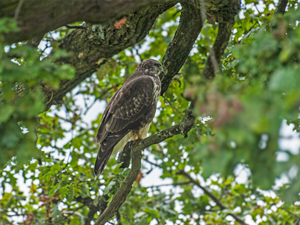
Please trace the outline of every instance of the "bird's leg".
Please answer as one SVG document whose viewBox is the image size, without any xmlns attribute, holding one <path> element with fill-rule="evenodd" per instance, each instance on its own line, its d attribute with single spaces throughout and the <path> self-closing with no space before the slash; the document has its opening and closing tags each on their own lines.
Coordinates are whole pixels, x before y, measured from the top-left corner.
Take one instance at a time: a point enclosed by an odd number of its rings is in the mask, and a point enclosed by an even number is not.
<svg viewBox="0 0 300 225">
<path fill-rule="evenodd" d="M 129 146 L 130 149 L 133 145 L 135 141 L 130 141 Z"/>
<path fill-rule="evenodd" d="M 142 140 L 142 138 L 137 138 L 139 139 L 136 139 L 130 142 L 129 147 L 131 148 L 137 141 Z"/>
</svg>

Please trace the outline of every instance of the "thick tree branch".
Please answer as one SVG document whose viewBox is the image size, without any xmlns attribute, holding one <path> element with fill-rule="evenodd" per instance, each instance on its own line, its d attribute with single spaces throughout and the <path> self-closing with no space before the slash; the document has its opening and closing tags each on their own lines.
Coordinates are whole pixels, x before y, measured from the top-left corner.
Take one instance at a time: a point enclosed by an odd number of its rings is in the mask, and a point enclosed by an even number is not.
<svg viewBox="0 0 300 225">
<path fill-rule="evenodd" d="M 204 75 L 208 78 L 214 77 L 214 73 L 218 71 L 220 60 L 228 43 L 230 36 L 232 27 L 234 23 L 234 18 L 240 8 L 240 0 L 225 0 L 221 1 L 211 0 L 192 0 L 190 1 L 182 1 L 181 3 L 183 8 L 181 17 L 180 18 L 180 24 L 172 41 L 169 45 L 162 62 L 167 72 L 165 76 L 162 80 L 162 95 L 167 89 L 172 79 L 178 72 L 181 68 L 193 46 L 202 28 L 204 20 L 207 18 L 209 22 L 213 23 L 218 22 L 219 24 L 219 30 L 218 35 L 204 69 Z"/>
<path fill-rule="evenodd" d="M 280 0 L 279 4 L 278 4 L 276 13 L 283 14 L 285 14 L 285 10 L 288 3 L 288 0 Z"/>
<path fill-rule="evenodd" d="M 206 78 L 210 79 L 214 78 L 214 76 L 220 72 L 219 67 L 220 61 L 223 54 L 228 44 L 231 35 L 231 31 L 234 24 L 234 18 L 240 10 L 240 0 L 224 0 L 217 10 L 213 8 L 212 4 L 206 7 L 208 11 L 206 14 L 210 22 L 219 22 L 217 37 L 211 50 L 211 51 L 201 75 Z"/>
<path fill-rule="evenodd" d="M 26 0 L 0 0 L 0 17 L 7 17 L 16 18 L 20 29 L 18 32 L 7 34 L 6 39 L 7 43 L 14 43 L 20 41 L 28 40 L 37 37 L 42 36 L 46 33 L 55 29 L 73 22 L 84 21 L 94 23 L 109 23 L 123 16 L 136 11 L 146 6 L 150 6 L 156 3 L 170 2 L 170 0 L 116 0 L 112 1 L 102 0 L 82 0 L 78 1 L 60 0 L 48 0 L 44 1 Z"/>
<path fill-rule="evenodd" d="M 182 175 L 189 179 L 190 181 L 191 182 L 198 187 L 203 190 L 203 192 L 213 200 L 220 208 L 222 210 L 228 209 L 218 198 L 209 191 L 206 187 L 202 186 L 199 182 L 194 179 L 186 172 L 182 170 L 177 173 L 178 174 Z M 239 217 L 234 213 L 230 212 L 227 213 L 227 214 L 232 216 L 237 222 L 243 225 L 246 225 L 246 223 Z"/>
<path fill-rule="evenodd" d="M 117 192 L 114 196 L 110 203 L 99 217 L 95 224 L 96 225 L 103 225 L 112 217 L 113 217 L 116 212 L 122 204 L 126 199 L 127 195 L 130 193 L 133 182 L 135 181 L 139 173 L 141 165 L 141 159 L 142 155 L 141 150 L 132 154 L 132 167 L 128 175 Z"/>
<path fill-rule="evenodd" d="M 123 162 L 122 163 L 121 168 L 128 168 L 130 164 L 131 154 L 131 149 L 129 147 L 125 147 L 120 153 L 119 155 L 118 162 L 119 163 Z"/>
<path fill-rule="evenodd" d="M 46 105 L 45 110 L 49 109 L 51 105 L 61 103 L 64 96 L 75 87 L 100 68 L 105 63 L 107 58 L 109 58 L 123 50 L 143 40 L 153 26 L 156 19 L 160 14 L 174 5 L 177 1 L 172 1 L 164 2 L 155 4 L 150 7 L 146 7 L 134 13 L 127 15 L 127 20 L 121 29 L 117 29 L 112 25 L 93 25 L 89 24 L 85 25 L 86 29 L 79 29 L 73 31 L 61 40 L 60 48 L 66 50 L 72 54 L 71 57 L 62 60 L 61 63 L 68 63 L 75 67 L 76 71 L 75 77 L 71 80 L 62 80 L 58 89 L 54 90 L 46 85 L 43 85 L 43 89 L 46 95 Z"/>
<path fill-rule="evenodd" d="M 185 121 L 177 125 L 171 127 L 160 132 L 145 139 L 138 141 L 131 147 L 132 157 L 132 167 L 129 174 L 113 198 L 110 203 L 104 211 L 99 217 L 95 225 L 104 225 L 109 219 L 113 217 L 115 213 L 126 199 L 127 195 L 130 193 L 133 183 L 136 179 L 139 173 L 141 165 L 141 160 L 142 156 L 141 151 L 146 148 L 154 144 L 156 144 L 169 138 L 179 134 L 186 136 L 194 124 L 195 118 L 192 114 L 191 111 L 187 111 L 185 117 Z M 123 151 L 128 152 L 129 144 L 127 144 Z"/>
<path fill-rule="evenodd" d="M 165 77 L 161 78 L 162 82 L 162 89 L 161 94 L 166 92 L 170 83 L 171 83 L 172 79 L 178 72 L 181 68 L 193 47 L 194 44 L 202 28 L 203 24 L 200 7 L 200 1 L 196 0 L 192 0 L 188 1 L 181 2 L 183 9 L 180 18 L 180 22 L 179 26 L 176 31 L 175 35 L 173 39 L 169 45 L 163 58 L 162 62 L 166 72 Z"/>
<path fill-rule="evenodd" d="M 219 66 L 221 58 L 228 44 L 231 34 L 231 30 L 234 24 L 234 22 L 223 22 L 219 24 L 219 28 L 218 32 L 217 37 L 211 50 L 208 58 L 204 68 L 203 67 L 202 75 L 206 78 L 210 79 L 214 78 L 215 74 L 216 74 L 220 73 Z"/>
<path fill-rule="evenodd" d="M 280 14 L 284 15 L 286 11 L 285 10 L 287 6 L 288 2 L 288 0 L 280 0 L 277 6 L 277 9 L 275 14 L 280 15 Z M 273 24 L 275 25 L 270 25 L 272 28 L 274 30 L 278 28 L 278 24 Z"/>
</svg>

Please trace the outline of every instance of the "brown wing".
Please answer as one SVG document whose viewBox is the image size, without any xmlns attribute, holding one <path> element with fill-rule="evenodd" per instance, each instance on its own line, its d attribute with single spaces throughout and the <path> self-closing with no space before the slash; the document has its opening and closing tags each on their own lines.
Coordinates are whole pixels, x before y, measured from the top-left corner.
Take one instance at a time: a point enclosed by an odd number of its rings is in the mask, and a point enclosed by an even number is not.
<svg viewBox="0 0 300 225">
<path fill-rule="evenodd" d="M 109 158 L 112 152 L 114 147 L 126 134 L 132 130 L 136 130 L 140 128 L 139 125 L 144 122 L 145 122 L 150 118 L 145 118 L 148 112 L 152 110 L 153 104 L 153 82 L 150 76 L 140 76 L 134 79 L 127 83 L 127 82 L 118 90 L 109 102 L 103 114 L 102 121 L 98 130 L 96 138 L 100 145 L 95 166 L 95 175 L 99 174 L 103 169 Z"/>
<path fill-rule="evenodd" d="M 133 123 L 137 120 L 142 116 L 141 111 L 147 111 L 152 104 L 153 98 L 153 83 L 152 79 L 148 76 L 141 76 L 128 83 L 125 83 L 115 94 L 109 102 L 103 114 L 102 121 L 100 126 L 98 130 L 96 138 L 98 143 L 100 143 L 107 137 L 108 133 L 116 133 L 122 130 L 126 129 L 127 126 Z"/>
</svg>

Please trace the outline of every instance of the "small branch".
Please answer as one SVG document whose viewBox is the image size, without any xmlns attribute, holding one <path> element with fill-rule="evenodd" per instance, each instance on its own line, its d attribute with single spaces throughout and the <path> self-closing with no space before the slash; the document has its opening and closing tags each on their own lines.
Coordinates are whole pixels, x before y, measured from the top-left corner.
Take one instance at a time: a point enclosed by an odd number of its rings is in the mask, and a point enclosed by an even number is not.
<svg viewBox="0 0 300 225">
<path fill-rule="evenodd" d="M 24 0 L 19 0 L 19 2 L 16 9 L 15 10 L 14 19 L 17 21 L 22 7 Z"/>
<path fill-rule="evenodd" d="M 94 221 L 94 216 L 97 212 L 98 211 L 103 212 L 107 205 L 108 196 L 106 195 L 98 197 L 98 204 L 96 205 L 94 205 L 94 199 L 93 199 L 90 197 L 83 198 L 81 197 L 76 197 L 75 200 L 76 201 L 81 203 L 89 208 L 89 211 L 87 217 L 85 217 L 85 225 L 90 225 L 90 223 L 93 219 Z"/>
<path fill-rule="evenodd" d="M 121 214 L 120 216 L 119 210 L 117 210 L 116 215 L 117 221 L 117 225 L 122 225 L 121 218 Z"/>
<path fill-rule="evenodd" d="M 203 192 L 207 195 L 219 206 L 221 210 L 227 209 L 227 207 L 215 196 L 205 187 L 201 185 L 198 181 L 194 180 L 189 174 L 184 171 L 180 171 L 176 174 L 178 174 L 182 175 L 186 177 L 194 184 L 203 190 Z"/>
<path fill-rule="evenodd" d="M 121 163 L 122 162 L 121 168 L 128 168 L 130 164 L 131 154 L 131 149 L 129 148 L 124 148 L 120 154 L 119 153 L 118 163 Z"/>
<path fill-rule="evenodd" d="M 285 10 L 287 6 L 288 2 L 288 0 L 280 0 L 278 6 L 277 5 L 277 10 L 275 14 L 280 14 L 284 15 L 285 14 Z M 273 30 L 277 29 L 278 25 L 279 24 L 275 24 L 270 27 L 272 27 L 272 31 Z"/>
<path fill-rule="evenodd" d="M 240 7 L 240 0 L 233 0 L 229 3 L 226 1 L 222 1 L 223 4 L 219 3 L 218 7 L 213 7 L 206 1 L 207 8 L 205 13 L 206 13 L 208 21 L 212 23 L 218 22 L 219 26 L 218 27 L 218 33 L 216 39 L 210 52 L 210 54 L 204 67 L 201 76 L 210 79 L 214 79 L 215 75 L 220 73 L 219 65 L 222 57 L 230 39 L 231 33 L 232 28 L 235 22 L 234 16 L 238 14 Z"/>
<path fill-rule="evenodd" d="M 172 108 L 176 111 L 183 117 L 184 116 L 181 111 L 178 110 L 172 103 L 173 102 L 171 102 L 164 96 L 162 96 L 167 103 L 168 101 L 168 103 L 171 107 Z"/>
<path fill-rule="evenodd" d="M 175 186 L 188 185 L 192 183 L 193 182 L 187 181 L 189 182 L 181 182 L 175 183 L 165 184 L 150 186 L 144 188 L 157 188 L 167 186 Z"/>
<path fill-rule="evenodd" d="M 88 114 L 86 113 L 92 108 L 90 107 L 94 107 L 93 106 L 97 101 L 99 99 L 95 98 L 93 102 L 90 106 L 88 106 L 83 114 L 84 115 Z"/>
<path fill-rule="evenodd" d="M 159 168 L 161 167 L 155 163 L 143 158 L 143 162 L 144 161 L 156 167 L 160 167 Z"/>
<path fill-rule="evenodd" d="M 206 187 L 202 186 L 199 182 L 194 179 L 186 172 L 182 170 L 176 173 L 184 176 L 190 180 L 190 182 L 191 182 L 197 186 L 201 189 L 202 189 L 204 193 L 212 199 L 220 208 L 222 210 L 228 209 L 218 198 L 209 191 Z M 243 225 L 247 225 L 242 219 L 235 214 L 230 212 L 229 211 L 228 215 L 232 216 L 237 222 Z"/>
<path fill-rule="evenodd" d="M 231 30 L 234 24 L 234 22 L 223 22 L 219 24 L 219 28 L 218 32 L 217 37 L 211 50 L 205 66 L 203 70 L 201 75 L 206 78 L 210 79 L 214 78 L 215 75 L 220 73 L 219 65 L 220 63 L 221 58 L 224 53 L 226 47 L 227 47 L 231 34 Z"/>
<path fill-rule="evenodd" d="M 194 44 L 202 28 L 203 24 L 200 7 L 200 4 L 198 0 L 191 0 L 187 1 L 183 1 L 181 4 L 182 6 L 182 10 L 180 18 L 180 22 L 176 32 L 173 39 L 169 45 L 163 58 L 162 63 L 164 67 L 166 72 L 165 76 L 161 78 L 162 84 L 161 95 L 166 92 L 174 76 L 177 75 L 193 47 Z"/>
<path fill-rule="evenodd" d="M 158 133 L 147 138 L 136 142 L 132 147 L 132 151 L 134 154 L 137 150 L 138 151 L 142 150 L 154 144 L 160 143 L 161 142 L 176 135 L 181 134 L 185 136 L 186 136 L 194 124 L 195 118 L 192 114 L 191 111 L 187 111 L 185 117 L 185 121 L 177 125 L 175 125 Z"/>
<path fill-rule="evenodd" d="M 141 166 L 141 158 L 142 156 L 141 151 L 136 151 L 132 156 L 132 168 L 119 189 L 115 195 L 114 196 L 110 203 L 106 208 L 103 213 L 99 216 L 97 222 L 96 220 L 95 225 L 103 225 L 111 218 L 112 218 L 115 213 L 126 199 L 127 195 L 130 193 L 132 185 L 139 173 Z M 129 147 L 128 144 L 124 147 L 126 148 L 126 146 Z"/>
</svg>

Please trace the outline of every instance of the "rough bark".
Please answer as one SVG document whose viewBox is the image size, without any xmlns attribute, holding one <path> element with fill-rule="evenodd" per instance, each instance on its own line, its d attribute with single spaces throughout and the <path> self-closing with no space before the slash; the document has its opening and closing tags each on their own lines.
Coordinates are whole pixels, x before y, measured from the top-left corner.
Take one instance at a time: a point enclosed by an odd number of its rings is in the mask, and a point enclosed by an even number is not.
<svg viewBox="0 0 300 225">
<path fill-rule="evenodd" d="M 156 19 L 160 14 L 174 5 L 177 1 L 169 1 L 166 3 L 158 3 L 144 8 L 136 12 L 127 15 L 127 20 L 121 29 L 117 29 L 112 25 L 98 25 L 86 24 L 84 29 L 78 29 L 73 31 L 61 40 L 60 48 L 72 53 L 71 57 L 63 60 L 62 63 L 68 63 L 75 67 L 76 71 L 75 77 L 71 80 L 62 80 L 59 89 L 54 90 L 44 85 L 43 89 L 46 95 L 46 105 L 45 110 L 49 109 L 51 105 L 60 103 L 65 95 L 88 77 L 92 75 L 107 59 L 127 48 L 134 45 L 144 39 L 152 27 Z"/>
<path fill-rule="evenodd" d="M 162 82 L 162 88 L 161 95 L 167 90 L 170 83 L 172 79 L 178 72 L 184 63 L 196 40 L 202 28 L 204 22 L 201 15 L 200 5 L 200 1 L 196 0 L 190 0 L 192 1 L 182 3 L 182 7 L 183 7 L 179 26 L 171 43 L 169 44 L 163 59 L 162 62 L 165 68 L 166 72 L 165 77 L 161 78 Z"/>
<path fill-rule="evenodd" d="M 222 55 L 223 55 L 226 48 L 230 39 L 231 34 L 231 30 L 234 24 L 234 18 L 240 10 L 240 6 L 241 2 L 240 0 L 206 0 L 206 14 L 208 21 L 212 22 L 216 22 L 219 24 L 217 37 L 211 50 L 207 61 L 201 75 L 203 77 L 210 79 L 214 78 L 214 76 L 220 72 L 219 67 Z M 218 4 L 218 7 L 214 7 L 214 4 Z"/>
<path fill-rule="evenodd" d="M 218 32 L 217 37 L 211 50 L 211 51 L 201 75 L 206 78 L 210 79 L 214 78 L 216 74 L 220 73 L 219 66 L 221 59 L 222 56 L 228 44 L 231 34 L 231 30 L 234 24 L 234 22 L 223 22 L 219 24 L 219 28 Z"/>
<path fill-rule="evenodd" d="M 21 30 L 13 34 L 9 33 L 6 37 L 7 43 L 14 43 L 20 41 L 28 40 L 33 38 L 42 36 L 46 33 L 67 24 L 80 21 L 84 21 L 94 23 L 108 23 L 128 14 L 136 11 L 146 6 L 150 6 L 154 3 L 159 3 L 170 2 L 170 0 L 89 0 L 72 1 L 68 0 L 46 0 L 42 1 L 30 0 L 0 0 L 0 17 L 10 17 L 16 19 Z"/>
</svg>

